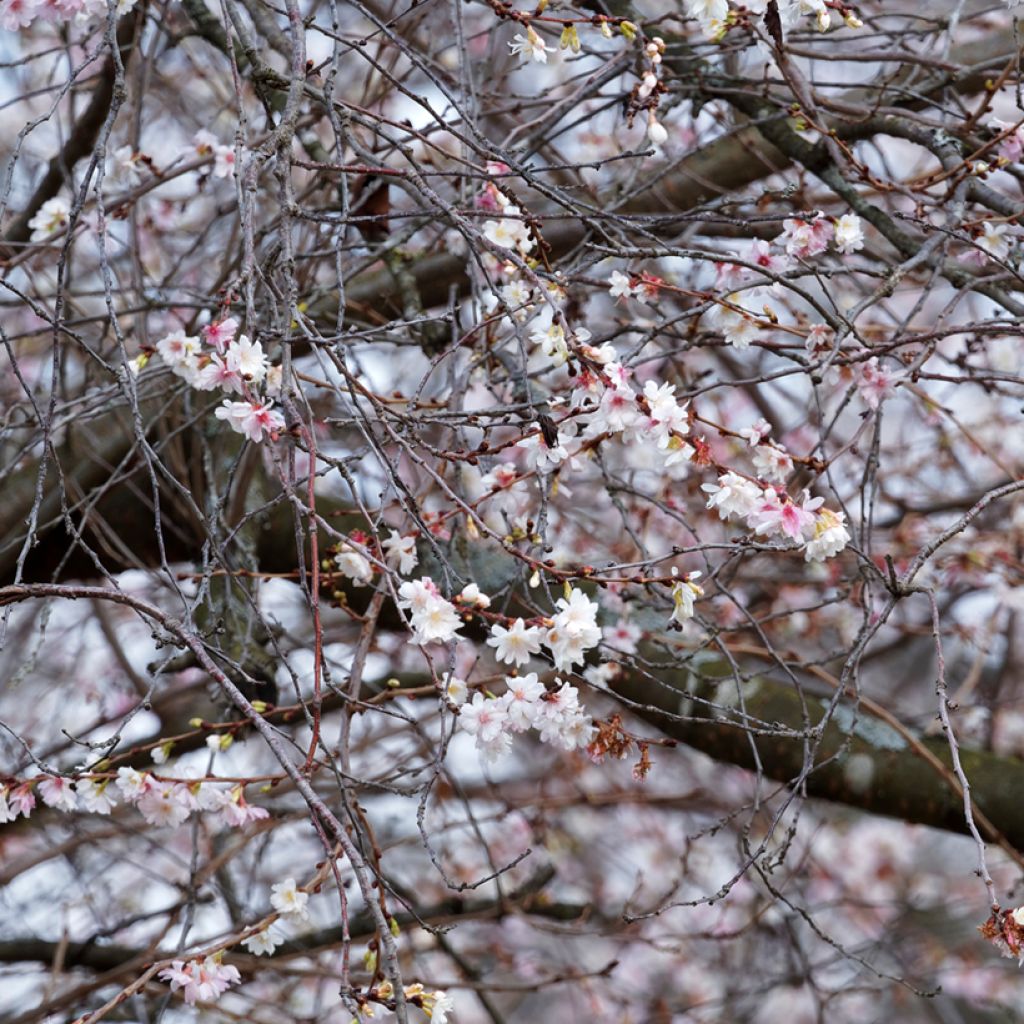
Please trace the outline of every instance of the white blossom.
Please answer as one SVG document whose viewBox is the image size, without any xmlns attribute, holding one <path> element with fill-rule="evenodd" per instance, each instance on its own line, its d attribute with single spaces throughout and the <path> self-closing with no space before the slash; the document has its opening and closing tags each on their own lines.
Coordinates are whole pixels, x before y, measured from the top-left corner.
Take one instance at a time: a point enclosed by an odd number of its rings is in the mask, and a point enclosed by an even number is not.
<svg viewBox="0 0 1024 1024">
<path fill-rule="evenodd" d="M 543 634 L 539 627 L 526 627 L 522 618 L 516 618 L 509 629 L 497 624 L 492 626 L 491 635 L 485 643 L 495 648 L 495 655 L 498 661 L 518 665 L 527 663 L 532 655 L 539 653 Z"/>
<path fill-rule="evenodd" d="M 373 579 L 373 568 L 367 557 L 348 543 L 342 543 L 334 558 L 335 563 L 341 573 L 352 580 L 357 586 L 367 585 Z"/>
<path fill-rule="evenodd" d="M 546 45 L 533 28 L 528 26 L 526 32 L 526 36 L 517 33 L 509 44 L 512 55 L 524 55 L 536 62 L 547 63 L 547 53 L 555 51 L 555 47 Z"/>
<path fill-rule="evenodd" d="M 56 197 L 48 200 L 44 203 L 28 223 L 28 227 L 32 230 L 31 241 L 38 241 L 46 239 L 58 232 L 63 230 L 69 225 L 70 208 L 64 199 Z"/>
<path fill-rule="evenodd" d="M 243 944 L 249 952 L 255 955 L 271 955 L 280 943 L 269 927 L 263 930 L 255 933 L 244 940 Z"/>
<path fill-rule="evenodd" d="M 277 883 L 272 886 L 271 905 L 279 913 L 298 920 L 308 920 L 310 915 L 307 905 L 309 900 L 309 894 L 302 891 L 297 888 L 294 878 L 288 877 L 282 882 Z"/>
<path fill-rule="evenodd" d="M 849 213 L 838 218 L 835 224 L 834 235 L 834 243 L 839 253 L 848 254 L 860 250 L 864 244 L 864 235 L 861 220 L 856 214 Z"/>
<path fill-rule="evenodd" d="M 850 539 L 850 535 L 845 523 L 845 515 L 840 511 L 833 511 L 826 508 L 820 508 L 816 515 L 812 534 L 805 547 L 805 561 L 823 561 L 836 555 L 845 548 Z"/>
<path fill-rule="evenodd" d="M 762 494 L 760 487 L 755 483 L 732 472 L 728 472 L 720 476 L 716 484 L 703 484 L 701 489 L 709 495 L 707 509 L 717 509 L 720 519 L 744 518 L 756 508 Z"/>
</svg>

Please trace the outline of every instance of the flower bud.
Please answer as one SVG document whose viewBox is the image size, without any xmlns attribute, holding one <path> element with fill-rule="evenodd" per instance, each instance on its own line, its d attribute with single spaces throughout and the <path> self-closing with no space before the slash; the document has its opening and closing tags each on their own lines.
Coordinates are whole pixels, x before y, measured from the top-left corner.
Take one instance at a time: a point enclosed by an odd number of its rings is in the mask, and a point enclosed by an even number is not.
<svg viewBox="0 0 1024 1024">
<path fill-rule="evenodd" d="M 657 120 L 653 111 L 649 114 L 647 133 L 649 139 L 652 144 L 657 147 L 664 145 L 668 138 L 668 133 L 664 126 Z"/>
</svg>

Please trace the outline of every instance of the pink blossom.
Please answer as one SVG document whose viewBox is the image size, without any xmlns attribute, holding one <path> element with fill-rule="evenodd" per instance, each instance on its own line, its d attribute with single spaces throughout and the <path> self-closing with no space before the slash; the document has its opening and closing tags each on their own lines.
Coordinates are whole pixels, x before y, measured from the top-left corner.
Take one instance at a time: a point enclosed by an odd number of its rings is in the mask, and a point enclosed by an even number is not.
<svg viewBox="0 0 1024 1024">
<path fill-rule="evenodd" d="M 183 823 L 195 808 L 197 803 L 186 785 L 170 783 L 157 783 L 137 799 L 137 808 L 149 824 L 175 827 Z"/>
<path fill-rule="evenodd" d="M 787 269 L 788 261 L 784 255 L 773 253 L 770 243 L 762 239 L 754 239 L 751 244 L 747 258 L 748 262 L 752 263 L 762 268 L 768 273 L 774 275 L 780 274 Z"/>
<path fill-rule="evenodd" d="M 856 383 L 857 389 L 865 403 L 870 408 L 876 411 L 884 400 L 893 396 L 895 392 L 895 388 L 901 376 L 890 371 L 879 365 L 878 357 L 873 357 L 861 365 L 859 376 Z"/>
<path fill-rule="evenodd" d="M 503 702 L 485 697 L 482 693 L 476 692 L 471 701 L 463 704 L 459 712 L 459 722 L 464 730 L 477 738 L 478 744 L 491 742 L 505 729 L 507 717 L 507 711 Z"/>
<path fill-rule="evenodd" d="M 249 804 L 246 800 L 241 786 L 236 786 L 231 792 L 230 797 L 221 810 L 221 815 L 228 824 L 234 827 L 241 827 L 252 821 L 267 819 L 270 813 L 267 809 Z"/>
<path fill-rule="evenodd" d="M 36 798 L 32 792 L 30 783 L 22 783 L 13 789 L 9 795 L 9 802 L 13 809 L 24 817 L 29 817 L 36 804 Z"/>
<path fill-rule="evenodd" d="M 193 1005 L 199 1000 L 206 1001 L 214 1001 L 230 986 L 239 983 L 241 979 L 238 970 L 233 966 L 222 964 L 216 956 L 210 956 L 201 961 L 196 960 L 186 963 L 181 960 L 173 961 L 172 966 L 160 972 L 159 977 L 168 981 L 172 991 L 182 990 L 186 1004 Z"/>
<path fill-rule="evenodd" d="M 198 390 L 205 391 L 220 389 L 239 394 L 243 393 L 243 381 L 237 370 L 227 365 L 219 355 L 213 355 L 205 366 L 198 373 L 195 379 L 195 386 Z"/>
<path fill-rule="evenodd" d="M 223 354 L 228 344 L 234 339 L 239 325 L 232 316 L 223 320 L 214 322 L 203 329 L 203 334 L 207 343 L 214 347 L 219 354 Z"/>
<path fill-rule="evenodd" d="M 811 221 L 798 218 L 784 220 L 784 233 L 775 241 L 784 245 L 787 253 L 792 256 L 803 259 L 808 259 L 826 250 L 834 232 L 833 224 L 827 218 L 817 217 Z"/>
<path fill-rule="evenodd" d="M 731 293 L 737 289 L 749 276 L 748 268 L 726 261 L 715 262 L 716 272 L 716 286 L 718 290 Z"/>
<path fill-rule="evenodd" d="M 811 499 L 805 495 L 803 503 L 799 505 L 794 502 L 785 494 L 781 495 L 771 490 L 765 490 L 761 504 L 747 516 L 747 522 L 757 535 L 783 534 L 798 542 L 813 534 L 815 522 L 814 513 L 823 502 L 821 498 Z"/>
<path fill-rule="evenodd" d="M 266 435 L 272 440 L 276 440 L 278 433 L 285 428 L 285 421 L 279 413 L 273 410 L 273 401 L 267 403 L 225 400 L 215 411 L 216 418 L 228 421 L 232 429 L 247 436 L 251 441 L 260 442 Z"/>
<path fill-rule="evenodd" d="M 1011 163 L 1019 162 L 1024 151 L 1024 125 L 1015 126 L 1011 123 L 997 119 L 992 119 L 991 126 L 1001 132 L 1013 128 L 1012 132 L 1003 139 L 999 146 L 998 153 L 999 157 Z"/>
<path fill-rule="evenodd" d="M 38 783 L 37 787 L 41 798 L 46 805 L 65 811 L 71 811 L 77 808 L 78 802 L 71 780 L 58 776 L 43 776 Z"/>
<path fill-rule="evenodd" d="M 235 166 L 236 158 L 233 147 L 218 145 L 214 147 L 214 163 L 213 176 L 219 178 L 226 178 L 233 175 Z"/>
<path fill-rule="evenodd" d="M 0 9 L 0 27 L 8 31 L 16 31 L 21 28 L 29 27 L 37 13 L 37 0 L 5 0 Z"/>
</svg>

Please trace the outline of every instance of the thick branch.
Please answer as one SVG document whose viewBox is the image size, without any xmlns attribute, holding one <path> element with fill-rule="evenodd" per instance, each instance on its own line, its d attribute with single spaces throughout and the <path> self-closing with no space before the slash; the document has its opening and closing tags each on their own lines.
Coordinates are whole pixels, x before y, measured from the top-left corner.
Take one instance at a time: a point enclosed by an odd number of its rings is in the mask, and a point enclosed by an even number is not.
<svg viewBox="0 0 1024 1024">
<path fill-rule="evenodd" d="M 949 746 L 944 738 L 918 739 L 919 750 L 896 730 L 849 701 L 841 703 L 829 722 L 823 722 L 832 695 L 799 694 L 792 685 L 760 677 L 741 684 L 729 677 L 721 680 L 699 680 L 684 669 L 667 669 L 651 675 L 631 671 L 613 684 L 615 694 L 627 700 L 632 711 L 667 735 L 714 758 L 755 772 L 759 764 L 769 777 L 784 783 L 799 779 L 804 773 L 806 728 L 803 716 L 806 707 L 812 730 L 822 727 L 812 770 L 803 783 L 806 795 L 834 801 L 868 812 L 958 833 L 967 833 L 962 797 L 925 754 L 924 750 L 949 770 L 951 763 Z M 1024 852 L 1024 810 L 1019 795 L 1024 784 L 1024 762 L 982 751 L 960 750 L 960 756 L 971 783 L 973 801 L 1014 848 Z M 712 710 L 737 705 L 741 688 L 743 713 Z"/>
</svg>

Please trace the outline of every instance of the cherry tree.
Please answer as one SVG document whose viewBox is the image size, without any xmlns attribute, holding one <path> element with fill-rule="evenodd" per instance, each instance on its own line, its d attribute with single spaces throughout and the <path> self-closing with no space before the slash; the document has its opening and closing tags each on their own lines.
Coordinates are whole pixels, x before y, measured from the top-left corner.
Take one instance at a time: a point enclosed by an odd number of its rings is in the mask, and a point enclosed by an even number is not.
<svg viewBox="0 0 1024 1024">
<path fill-rule="evenodd" d="M 391 2 L 387 0 L 1 0 L 6 165 L 0 188 L 0 397 L 0 885 L 0 1023 L 33 1021 L 727 1021 L 1008 1020 L 1021 1001 L 1024 952 L 1024 696 L 1018 696 L 1024 603 L 1024 280 L 1020 272 L 1024 135 L 1014 3 L 781 0 Z"/>
</svg>

